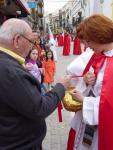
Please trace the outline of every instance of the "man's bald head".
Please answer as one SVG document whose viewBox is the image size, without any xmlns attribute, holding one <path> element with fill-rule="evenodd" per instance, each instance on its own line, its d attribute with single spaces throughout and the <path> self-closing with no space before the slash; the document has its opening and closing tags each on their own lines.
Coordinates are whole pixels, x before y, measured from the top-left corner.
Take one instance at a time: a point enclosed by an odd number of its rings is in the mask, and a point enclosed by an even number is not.
<svg viewBox="0 0 113 150">
<path fill-rule="evenodd" d="M 7 43 L 9 41 L 10 42 L 16 34 L 24 34 L 29 31 L 31 30 L 32 31 L 29 25 L 23 20 L 22 20 L 15 18 L 11 18 L 13 19 L 8 19 L 8 20 L 4 22 L 0 29 L 0 41 L 5 40 L 7 40 Z"/>
<path fill-rule="evenodd" d="M 28 42 L 32 40 L 32 30 L 30 26 L 23 20 L 18 19 L 14 18 L 10 19 L 4 22 L 0 29 L 0 46 L 11 50 L 12 51 L 18 54 L 23 57 L 27 57 L 26 56 L 28 53 L 31 46 L 31 44 L 32 43 Z"/>
</svg>

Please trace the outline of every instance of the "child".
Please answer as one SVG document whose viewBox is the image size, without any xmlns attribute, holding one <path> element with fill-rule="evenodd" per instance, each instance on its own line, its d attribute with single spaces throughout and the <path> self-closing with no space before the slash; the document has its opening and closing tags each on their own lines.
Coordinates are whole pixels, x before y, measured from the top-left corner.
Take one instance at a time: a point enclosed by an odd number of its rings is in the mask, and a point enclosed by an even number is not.
<svg viewBox="0 0 113 150">
<path fill-rule="evenodd" d="M 55 62 L 53 56 L 53 52 L 50 50 L 49 49 L 46 53 L 46 59 L 43 63 L 44 73 L 44 83 L 47 89 L 47 91 L 51 90 L 51 86 L 54 80 L 55 68 Z"/>
<path fill-rule="evenodd" d="M 41 69 L 38 68 L 37 63 L 38 53 L 37 49 L 34 49 L 30 50 L 30 51 L 26 59 L 26 62 L 25 67 L 28 71 L 29 69 L 29 71 L 41 84 Z"/>
<path fill-rule="evenodd" d="M 37 49 L 34 49 L 30 50 L 30 51 L 26 59 L 26 61 L 25 68 L 37 79 L 40 83 L 41 91 L 43 95 L 47 92 L 43 84 L 43 69 L 41 65 L 38 67 L 37 63 L 38 65 L 38 55 L 39 57 L 38 50 Z"/>
</svg>

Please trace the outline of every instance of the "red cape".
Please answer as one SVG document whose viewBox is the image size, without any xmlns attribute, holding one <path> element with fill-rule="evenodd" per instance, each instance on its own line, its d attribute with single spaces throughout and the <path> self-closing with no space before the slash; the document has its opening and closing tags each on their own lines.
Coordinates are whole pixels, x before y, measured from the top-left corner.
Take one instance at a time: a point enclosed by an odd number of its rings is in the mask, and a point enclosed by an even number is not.
<svg viewBox="0 0 113 150">
<path fill-rule="evenodd" d="M 99 127 L 98 125 L 99 133 L 99 143 L 98 141 L 99 146 L 98 150 L 113 150 L 113 117 L 112 119 L 113 115 L 113 85 L 112 81 L 113 77 L 113 57 L 109 57 L 108 59 L 107 57 L 107 64 L 105 70 L 103 81 L 101 95 L 100 99 L 99 114 Z"/>
<path fill-rule="evenodd" d="M 67 33 L 64 37 L 64 43 L 63 54 L 64 56 L 68 56 L 70 53 L 70 43 L 71 41 L 69 33 L 68 35 Z"/>
<path fill-rule="evenodd" d="M 57 40 L 58 38 L 58 44 L 59 48 L 61 46 L 63 46 L 64 42 L 63 35 L 61 34 L 59 34 Z"/>
<path fill-rule="evenodd" d="M 80 41 L 77 36 L 76 38 L 75 36 L 74 43 L 73 54 L 76 55 L 80 55 L 81 53 L 81 48 Z"/>
</svg>

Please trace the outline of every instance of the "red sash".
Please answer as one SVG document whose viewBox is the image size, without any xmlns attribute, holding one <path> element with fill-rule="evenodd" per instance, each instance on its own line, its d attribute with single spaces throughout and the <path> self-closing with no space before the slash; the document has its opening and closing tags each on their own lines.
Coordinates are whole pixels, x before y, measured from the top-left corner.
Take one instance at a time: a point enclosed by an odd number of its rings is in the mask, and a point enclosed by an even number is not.
<svg viewBox="0 0 113 150">
<path fill-rule="evenodd" d="M 62 112 L 63 106 L 62 108 L 62 104 L 61 101 L 58 105 L 58 116 L 59 122 L 62 122 Z"/>
<path fill-rule="evenodd" d="M 103 81 L 101 95 L 100 99 L 99 114 L 99 124 L 98 128 L 99 132 L 99 139 L 98 146 L 99 144 L 98 150 L 113 150 L 113 118 L 112 120 L 113 114 L 113 82 L 112 84 L 113 76 L 113 57 L 111 57 L 107 59 L 107 64 L 105 70 Z"/>
<path fill-rule="evenodd" d="M 106 56 L 102 54 L 98 54 L 94 53 L 86 66 L 86 68 L 84 70 L 83 75 L 85 75 L 89 70 L 91 66 L 93 67 L 95 75 L 97 76 L 97 75 L 103 64 L 105 60 Z"/>
<path fill-rule="evenodd" d="M 75 136 L 76 136 L 76 132 L 72 127 L 69 132 L 69 136 L 67 146 L 67 150 L 73 150 L 74 146 Z"/>
</svg>

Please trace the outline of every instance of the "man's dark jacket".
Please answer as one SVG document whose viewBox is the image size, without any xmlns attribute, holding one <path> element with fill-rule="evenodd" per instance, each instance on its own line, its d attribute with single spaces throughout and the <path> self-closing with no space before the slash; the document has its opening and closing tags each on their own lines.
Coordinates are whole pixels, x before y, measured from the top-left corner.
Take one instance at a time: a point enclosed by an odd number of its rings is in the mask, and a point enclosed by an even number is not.
<svg viewBox="0 0 113 150">
<path fill-rule="evenodd" d="M 27 71 L 19 64 L 17 60 L 10 56 L 2 52 L 0 52 L 0 150 L 27 150 L 31 147 L 36 144 L 40 146 L 44 138 L 46 133 L 46 129 L 45 118 L 53 112 L 62 98 L 63 98 L 65 92 L 64 88 L 60 83 L 56 85 L 52 91 L 48 93 L 45 96 L 41 96 L 40 91 L 40 86 L 37 80 Z"/>
</svg>

